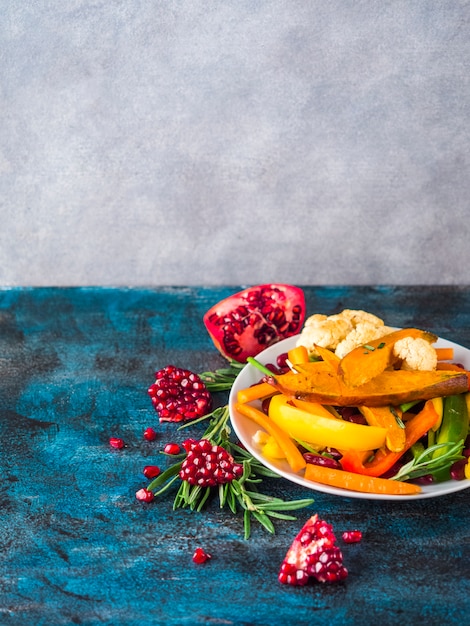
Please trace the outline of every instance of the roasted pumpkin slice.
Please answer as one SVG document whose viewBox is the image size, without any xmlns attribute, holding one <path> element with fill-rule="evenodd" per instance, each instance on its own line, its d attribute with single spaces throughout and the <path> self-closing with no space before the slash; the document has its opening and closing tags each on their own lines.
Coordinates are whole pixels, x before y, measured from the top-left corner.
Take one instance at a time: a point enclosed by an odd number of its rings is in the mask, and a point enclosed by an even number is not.
<svg viewBox="0 0 470 626">
<path fill-rule="evenodd" d="M 380 338 L 371 341 L 354 349 L 343 357 L 340 362 L 338 367 L 338 371 L 345 384 L 352 387 L 363 385 L 377 376 L 393 365 L 396 360 L 393 354 L 393 350 L 395 343 L 399 340 L 407 337 L 424 339 L 430 343 L 436 342 L 438 338 L 432 333 L 414 328 L 406 328 L 394 331 Z"/>
<path fill-rule="evenodd" d="M 298 373 L 289 372 L 269 379 L 272 385 L 282 393 L 292 398 L 336 406 L 395 406 L 410 402 L 467 392 L 469 388 L 469 381 L 466 374 L 453 371 L 424 371 L 386 370 L 363 385 L 354 387 L 346 385 L 340 376 L 332 372 L 331 365 L 322 361 L 302 365 L 297 368 Z"/>
</svg>

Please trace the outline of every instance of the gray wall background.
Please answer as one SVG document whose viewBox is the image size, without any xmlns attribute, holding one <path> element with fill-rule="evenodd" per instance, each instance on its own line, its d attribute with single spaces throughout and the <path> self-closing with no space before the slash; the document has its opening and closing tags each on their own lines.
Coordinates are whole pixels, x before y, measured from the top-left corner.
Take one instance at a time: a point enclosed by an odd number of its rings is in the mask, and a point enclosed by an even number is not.
<svg viewBox="0 0 470 626">
<path fill-rule="evenodd" d="M 466 284 L 470 282 L 469 214 L 470 182 L 470 7 L 467 1 L 433 0 L 219 0 L 2 0 L 0 4 L 0 285 L 136 285 L 253 284 L 266 281 L 283 281 L 301 284 Z"/>
</svg>

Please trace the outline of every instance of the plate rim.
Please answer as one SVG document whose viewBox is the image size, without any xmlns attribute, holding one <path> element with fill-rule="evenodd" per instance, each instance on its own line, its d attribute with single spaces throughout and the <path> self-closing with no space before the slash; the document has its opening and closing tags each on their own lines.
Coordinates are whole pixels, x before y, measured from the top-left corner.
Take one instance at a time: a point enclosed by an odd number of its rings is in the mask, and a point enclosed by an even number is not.
<svg viewBox="0 0 470 626">
<path fill-rule="evenodd" d="M 258 426 L 247 418 L 236 411 L 234 407 L 238 390 L 251 384 L 260 379 L 260 374 L 251 364 L 246 364 L 237 376 L 231 388 L 228 401 L 230 420 L 231 425 L 240 442 L 257 460 L 280 477 L 284 479 L 307 489 L 337 496 L 365 500 L 382 500 L 400 502 L 407 500 L 419 500 L 444 496 L 464 490 L 470 487 L 470 479 L 459 481 L 446 481 L 432 485 L 421 485 L 421 493 L 400 495 L 384 494 L 372 494 L 328 486 L 308 480 L 299 474 L 292 472 L 285 461 L 277 464 L 263 457 L 262 453 L 252 444 L 251 437 L 247 437 L 246 432 L 259 430 Z M 274 362 L 275 358 L 295 345 L 299 336 L 298 334 L 282 340 L 270 346 L 257 355 L 256 359 L 265 364 Z M 470 350 L 462 345 L 438 336 L 437 341 L 432 344 L 436 347 L 454 347 L 454 360 L 461 362 L 467 367 L 466 363 L 470 363 Z M 455 359 L 455 352 L 460 355 Z M 462 359 L 462 352 L 466 358 Z"/>
</svg>

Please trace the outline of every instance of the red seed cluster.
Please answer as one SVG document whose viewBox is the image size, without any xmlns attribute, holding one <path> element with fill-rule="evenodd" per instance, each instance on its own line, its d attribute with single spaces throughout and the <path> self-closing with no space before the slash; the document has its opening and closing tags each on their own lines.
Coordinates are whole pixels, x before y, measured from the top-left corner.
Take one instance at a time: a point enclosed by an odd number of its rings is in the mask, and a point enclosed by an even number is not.
<svg viewBox="0 0 470 626">
<path fill-rule="evenodd" d="M 194 419 L 205 415 L 210 412 L 212 405 L 211 396 L 205 385 L 198 375 L 188 370 L 169 365 L 155 373 L 156 381 L 150 387 L 148 391 L 155 409 L 159 416 L 160 422 L 177 422 Z"/>
<path fill-rule="evenodd" d="M 189 439 L 182 444 L 187 453 L 186 459 L 183 461 L 179 475 L 181 479 L 186 481 L 192 485 L 197 485 L 203 487 L 210 487 L 231 482 L 234 478 L 242 476 L 243 471 L 243 466 L 235 462 L 232 456 L 223 448 L 213 444 L 208 439 L 195 440 Z"/>
</svg>

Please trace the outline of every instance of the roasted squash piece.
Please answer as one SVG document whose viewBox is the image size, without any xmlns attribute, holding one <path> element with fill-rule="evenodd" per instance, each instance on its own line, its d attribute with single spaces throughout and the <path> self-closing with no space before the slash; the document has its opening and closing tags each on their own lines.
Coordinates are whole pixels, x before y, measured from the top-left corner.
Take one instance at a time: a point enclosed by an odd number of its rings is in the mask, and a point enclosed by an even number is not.
<svg viewBox="0 0 470 626">
<path fill-rule="evenodd" d="M 272 385 L 281 392 L 290 397 L 335 406 L 373 406 L 400 405 L 404 403 L 467 392 L 469 388 L 469 381 L 466 374 L 453 371 L 421 371 L 387 370 L 360 386 L 352 387 L 345 384 L 340 375 L 336 375 L 331 369 L 331 365 L 323 361 L 300 365 L 297 369 L 298 373 L 289 372 L 269 379 Z"/>
<path fill-rule="evenodd" d="M 343 380 L 348 386 L 352 387 L 363 385 L 377 376 L 393 365 L 396 360 L 393 354 L 393 350 L 394 346 L 397 341 L 406 337 L 419 338 L 425 339 L 430 343 L 436 342 L 438 338 L 432 333 L 414 328 L 405 328 L 390 333 L 382 337 L 369 342 L 354 349 L 343 357 L 340 362 L 338 367 L 338 371 Z"/>
</svg>

